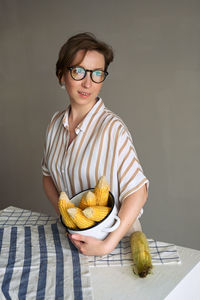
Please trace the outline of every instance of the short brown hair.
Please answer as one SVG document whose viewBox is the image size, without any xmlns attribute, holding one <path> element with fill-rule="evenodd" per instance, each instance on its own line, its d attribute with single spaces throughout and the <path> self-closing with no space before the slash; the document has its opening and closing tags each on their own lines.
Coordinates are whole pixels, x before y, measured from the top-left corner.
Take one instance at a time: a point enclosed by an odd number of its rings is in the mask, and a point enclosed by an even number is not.
<svg viewBox="0 0 200 300">
<path fill-rule="evenodd" d="M 105 70 L 106 72 L 109 65 L 113 60 L 114 56 L 113 52 L 112 47 L 108 45 L 104 42 L 97 39 L 94 34 L 86 32 L 84 33 L 80 33 L 71 37 L 67 41 L 61 48 L 59 52 L 59 56 L 56 65 L 56 75 L 59 80 L 60 85 L 61 83 L 61 79 L 67 67 L 71 67 L 71 65 L 75 57 L 76 53 L 80 50 L 85 50 L 84 53 L 82 60 L 83 59 L 88 50 L 95 50 L 99 52 L 104 55 L 105 63 Z"/>
</svg>

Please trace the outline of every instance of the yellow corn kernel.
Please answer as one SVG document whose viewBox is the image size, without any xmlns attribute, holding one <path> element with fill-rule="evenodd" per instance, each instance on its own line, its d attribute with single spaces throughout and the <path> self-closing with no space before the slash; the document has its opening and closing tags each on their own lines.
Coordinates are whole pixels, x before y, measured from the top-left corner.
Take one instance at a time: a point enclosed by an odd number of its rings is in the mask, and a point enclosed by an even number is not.
<svg viewBox="0 0 200 300">
<path fill-rule="evenodd" d="M 134 273 L 140 277 L 146 277 L 151 271 L 153 267 L 151 261 L 151 256 L 149 248 L 148 242 L 144 233 L 139 231 L 135 231 L 137 232 L 132 233 L 130 237 L 131 248 L 133 263 L 133 269 Z"/>
<path fill-rule="evenodd" d="M 75 204 L 71 202 L 68 197 L 66 193 L 65 192 L 61 192 L 59 198 L 59 202 L 61 200 L 65 201 L 66 204 L 65 205 L 66 209 L 72 207 L 76 206 L 74 205 Z"/>
<path fill-rule="evenodd" d="M 78 228 L 83 229 L 89 228 L 90 227 L 96 224 L 95 223 L 95 222 L 86 218 L 81 209 L 77 207 L 73 207 L 75 208 L 71 208 L 67 209 L 67 211 L 75 224 L 76 224 Z"/>
<path fill-rule="evenodd" d="M 89 192 L 84 193 L 80 202 L 79 207 L 79 208 L 83 209 L 89 206 L 95 206 L 96 204 L 96 200 L 97 202 L 96 195 L 91 191 L 87 191 Z"/>
<path fill-rule="evenodd" d="M 102 176 L 98 181 L 98 182 L 94 190 L 94 194 L 96 195 L 97 201 L 97 205 L 103 206 L 107 206 L 108 202 L 109 192 L 109 186 L 105 176 Z"/>
<path fill-rule="evenodd" d="M 105 218 L 108 214 L 111 209 L 111 207 L 103 206 L 95 206 L 91 207 L 88 207 L 83 210 L 83 214 L 89 219 L 94 221 L 99 222 Z"/>
<path fill-rule="evenodd" d="M 66 226 L 70 228 L 75 229 L 77 228 L 76 224 L 74 223 L 67 211 L 68 208 L 70 207 L 67 202 L 63 199 L 59 199 L 58 203 L 58 207 L 61 215 L 62 216 L 62 220 Z M 72 204 L 74 203 L 69 203 Z"/>
</svg>

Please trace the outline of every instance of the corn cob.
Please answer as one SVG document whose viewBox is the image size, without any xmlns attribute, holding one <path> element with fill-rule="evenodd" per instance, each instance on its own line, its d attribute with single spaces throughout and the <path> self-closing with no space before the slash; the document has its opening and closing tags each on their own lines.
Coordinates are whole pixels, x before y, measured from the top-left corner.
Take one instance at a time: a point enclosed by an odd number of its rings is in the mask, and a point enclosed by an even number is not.
<svg viewBox="0 0 200 300">
<path fill-rule="evenodd" d="M 73 221 L 77 226 L 78 228 L 83 229 L 88 228 L 96 224 L 95 223 L 95 222 L 86 218 L 81 209 L 77 207 L 73 207 L 75 208 L 69 208 L 67 211 L 71 217 Z"/>
<path fill-rule="evenodd" d="M 67 209 L 74 206 L 74 204 L 72 203 L 65 202 L 67 201 L 63 199 L 59 199 L 58 203 L 58 207 L 61 215 L 62 217 L 62 219 L 65 225 L 70 228 L 75 229 L 77 228 L 76 224 L 73 222 L 67 211 Z"/>
<path fill-rule="evenodd" d="M 91 191 L 87 191 L 89 192 L 84 193 L 80 202 L 79 207 L 79 208 L 84 209 L 89 206 L 95 206 L 96 204 L 96 195 Z"/>
<path fill-rule="evenodd" d="M 98 222 L 104 219 L 107 215 L 111 209 L 111 207 L 101 206 L 94 206 L 92 207 L 88 207 L 83 210 L 83 213 L 88 219 Z"/>
<path fill-rule="evenodd" d="M 59 198 L 60 199 L 66 200 L 67 202 L 70 201 L 66 193 L 65 192 L 61 192 Z"/>
<path fill-rule="evenodd" d="M 133 270 L 135 274 L 142 278 L 147 276 L 151 271 L 153 267 L 151 261 L 151 256 L 149 248 L 148 242 L 144 233 L 139 231 L 135 231 L 137 232 L 132 233 L 130 237 L 131 250 L 132 254 L 133 264 Z"/>
<path fill-rule="evenodd" d="M 97 205 L 103 206 L 107 206 L 108 202 L 109 192 L 109 186 L 105 176 L 102 176 L 98 181 L 97 185 L 95 187 L 94 192 L 97 198 Z"/>
<path fill-rule="evenodd" d="M 66 193 L 65 192 L 61 192 L 59 197 L 59 201 L 62 200 L 66 202 L 66 208 L 74 207 L 75 206 L 74 203 L 71 202 L 68 197 Z"/>
</svg>

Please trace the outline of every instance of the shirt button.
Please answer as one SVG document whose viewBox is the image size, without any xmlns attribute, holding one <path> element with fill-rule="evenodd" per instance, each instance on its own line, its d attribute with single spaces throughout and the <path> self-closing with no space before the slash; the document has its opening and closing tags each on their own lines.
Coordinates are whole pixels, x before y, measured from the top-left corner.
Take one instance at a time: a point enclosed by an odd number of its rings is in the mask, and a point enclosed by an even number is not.
<svg viewBox="0 0 200 300">
<path fill-rule="evenodd" d="M 80 129 L 78 128 L 76 128 L 75 131 L 76 134 L 78 135 L 80 131 Z"/>
</svg>

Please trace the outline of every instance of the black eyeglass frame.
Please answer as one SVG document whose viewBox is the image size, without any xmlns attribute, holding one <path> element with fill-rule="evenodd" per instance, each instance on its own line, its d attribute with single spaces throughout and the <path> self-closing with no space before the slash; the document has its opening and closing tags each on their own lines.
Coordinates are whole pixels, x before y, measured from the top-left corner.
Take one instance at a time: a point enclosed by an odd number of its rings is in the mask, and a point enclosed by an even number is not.
<svg viewBox="0 0 200 300">
<path fill-rule="evenodd" d="M 70 72 L 71 77 L 75 80 L 78 81 L 79 81 L 83 80 L 86 76 L 87 72 L 90 72 L 90 77 L 93 82 L 98 84 L 103 82 L 109 74 L 107 71 L 100 70 L 98 69 L 92 70 L 86 69 L 82 67 L 77 66 L 73 66 L 71 67 L 67 67 L 67 70 L 71 71 Z M 84 78 L 79 79 L 75 79 L 72 75 L 72 71 L 75 67 L 76 68 L 78 67 L 84 70 L 85 72 L 84 76 L 82 77 Z M 99 82 L 94 81 L 92 77 L 92 73 L 96 71 L 102 71 L 104 74 L 105 75 L 103 80 Z"/>
</svg>

